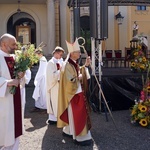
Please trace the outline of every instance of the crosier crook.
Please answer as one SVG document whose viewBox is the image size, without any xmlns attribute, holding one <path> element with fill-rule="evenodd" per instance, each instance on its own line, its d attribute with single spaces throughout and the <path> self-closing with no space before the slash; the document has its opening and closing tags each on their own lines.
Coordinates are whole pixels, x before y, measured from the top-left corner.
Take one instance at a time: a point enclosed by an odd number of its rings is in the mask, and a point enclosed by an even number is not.
<svg viewBox="0 0 150 150">
<path fill-rule="evenodd" d="M 119 132 L 119 131 L 116 125 L 114 118 L 108 105 L 105 97 L 103 92 L 101 88 L 101 86 L 99 82 L 95 73 L 93 72 L 93 74 L 94 76 L 100 91 L 102 95 L 104 101 L 108 110 L 114 124 L 118 132 Z M 79 45 L 82 49 L 83 47 L 84 52 L 86 56 L 87 59 L 88 56 L 87 51 L 86 51 L 84 46 L 85 42 L 85 39 L 82 37 L 76 38 L 79 40 L 83 40 L 83 43 L 80 45 Z M 90 67 L 92 71 L 93 71 L 93 69 L 91 64 L 90 62 Z"/>
</svg>

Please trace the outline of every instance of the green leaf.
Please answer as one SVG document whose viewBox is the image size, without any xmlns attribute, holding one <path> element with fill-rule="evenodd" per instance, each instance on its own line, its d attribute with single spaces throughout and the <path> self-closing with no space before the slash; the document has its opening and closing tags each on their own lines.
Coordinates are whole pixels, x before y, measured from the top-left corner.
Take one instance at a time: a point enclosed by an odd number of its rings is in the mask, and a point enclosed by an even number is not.
<svg viewBox="0 0 150 150">
<path fill-rule="evenodd" d="M 143 113 L 139 113 L 138 116 L 138 117 L 142 119 L 143 118 L 145 118 L 145 115 Z"/>
</svg>

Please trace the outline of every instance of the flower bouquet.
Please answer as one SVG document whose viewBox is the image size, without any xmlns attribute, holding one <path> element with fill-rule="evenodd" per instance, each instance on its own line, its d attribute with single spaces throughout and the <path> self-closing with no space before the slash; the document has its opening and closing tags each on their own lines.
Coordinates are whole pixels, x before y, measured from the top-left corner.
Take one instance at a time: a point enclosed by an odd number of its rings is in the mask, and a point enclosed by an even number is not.
<svg viewBox="0 0 150 150">
<path fill-rule="evenodd" d="M 29 44 L 24 46 L 19 50 L 16 50 L 15 55 L 16 53 L 15 58 L 14 73 L 14 78 L 19 79 L 18 74 L 20 72 L 24 72 L 28 69 L 32 67 L 34 64 L 38 62 L 38 58 L 36 56 L 34 52 L 35 50 L 35 48 L 33 44 Z M 13 94 L 15 94 L 16 90 L 16 87 L 14 86 L 13 85 L 10 89 L 10 93 Z"/>
<path fill-rule="evenodd" d="M 140 96 L 139 100 L 135 100 L 135 105 L 132 107 L 131 112 L 131 123 L 136 124 L 140 124 L 141 126 L 150 128 L 150 80 L 148 76 L 147 78 L 144 85 L 143 84 L 143 88 L 140 94 Z M 144 83 L 144 79 L 143 77 L 143 81 Z"/>
<path fill-rule="evenodd" d="M 133 51 L 132 56 L 133 54 L 133 59 L 131 61 L 131 71 L 136 72 L 147 72 L 149 65 L 149 63 L 145 56 L 144 52 L 142 50 L 140 45 L 139 45 L 136 50 Z"/>
</svg>

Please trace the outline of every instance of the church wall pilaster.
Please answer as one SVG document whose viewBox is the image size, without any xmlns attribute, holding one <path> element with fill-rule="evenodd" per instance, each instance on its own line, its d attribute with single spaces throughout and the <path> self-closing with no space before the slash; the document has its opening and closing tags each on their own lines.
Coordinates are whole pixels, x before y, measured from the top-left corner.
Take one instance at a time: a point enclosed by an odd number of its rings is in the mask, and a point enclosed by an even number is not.
<svg viewBox="0 0 150 150">
<path fill-rule="evenodd" d="M 55 47 L 55 40 L 56 42 L 55 38 L 56 34 L 55 36 L 55 0 L 47 0 L 47 23 L 48 27 L 47 34 L 48 39 L 47 41 L 48 55 L 51 54 Z"/>
</svg>

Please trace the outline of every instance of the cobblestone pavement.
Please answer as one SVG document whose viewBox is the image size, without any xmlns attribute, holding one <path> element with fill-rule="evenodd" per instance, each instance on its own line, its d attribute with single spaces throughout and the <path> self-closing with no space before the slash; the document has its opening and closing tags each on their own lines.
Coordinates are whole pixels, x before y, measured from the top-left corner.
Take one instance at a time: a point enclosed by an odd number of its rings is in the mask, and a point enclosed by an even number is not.
<svg viewBox="0 0 150 150">
<path fill-rule="evenodd" d="M 26 131 L 24 135 L 20 137 L 20 150 L 149 150 L 150 148 L 150 129 L 146 129 L 138 126 L 133 126 L 130 122 L 130 114 L 129 110 L 116 111 L 112 112 L 117 127 L 119 131 L 119 133 L 116 129 L 114 125 L 110 116 L 108 114 L 108 121 L 106 121 L 106 117 L 105 114 L 101 113 L 96 113 L 92 112 L 91 115 L 92 123 L 92 127 L 91 131 L 93 139 L 93 145 L 84 147 L 78 146 L 73 143 L 73 140 L 67 137 L 63 137 L 62 134 L 62 129 L 58 129 L 55 125 L 51 125 L 51 126 L 46 124 L 47 117 L 48 115 L 44 112 L 30 112 L 34 106 L 34 100 L 32 99 L 33 87 L 34 89 L 33 83 L 33 79 L 28 86 L 26 88 L 27 93 L 27 97 L 25 116 L 24 122 Z M 34 76 L 35 72 L 33 72 Z"/>
</svg>

